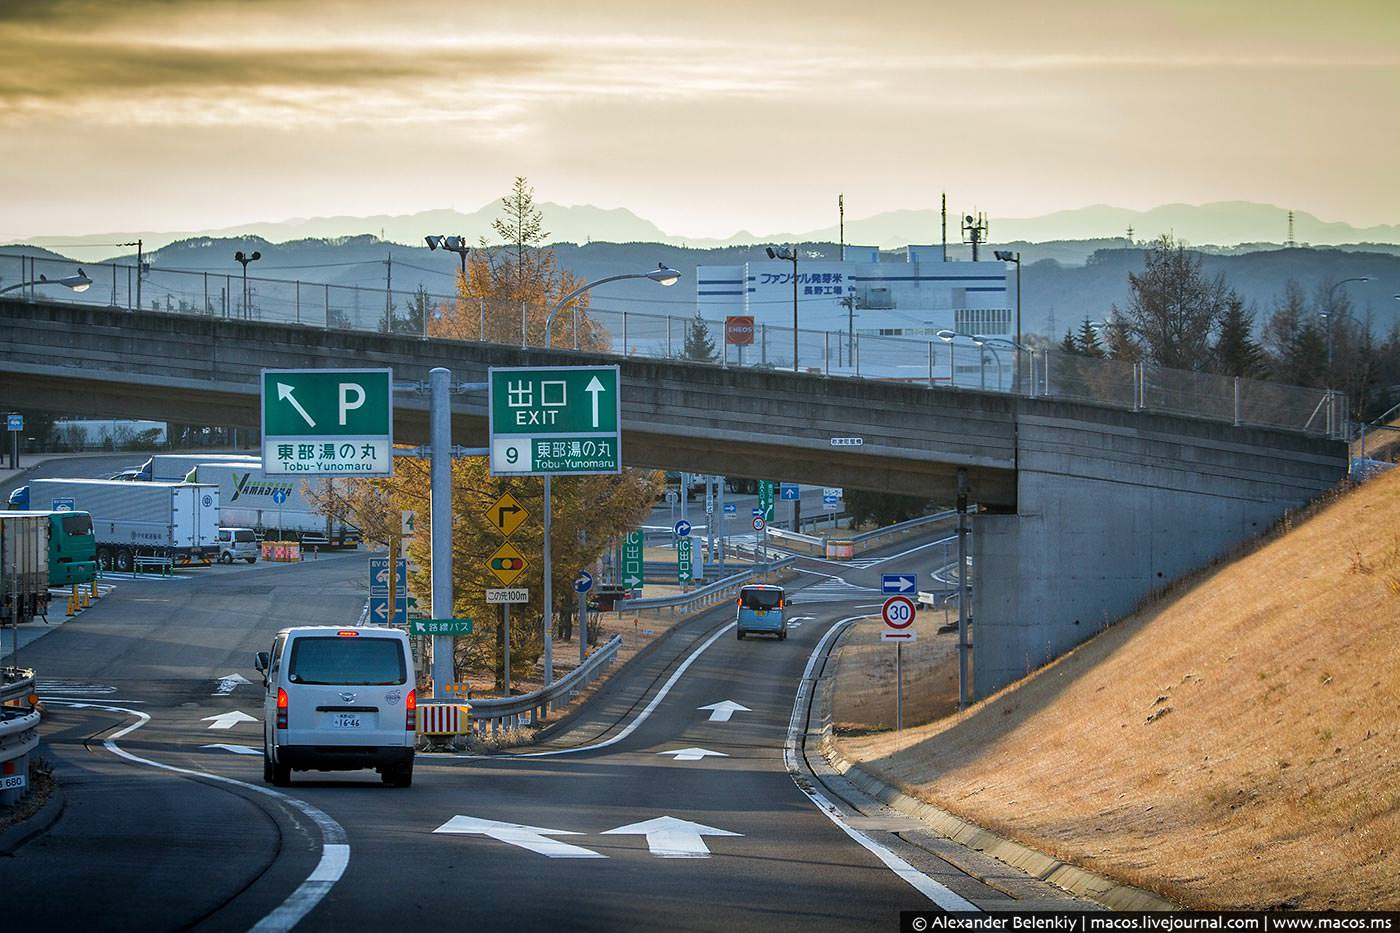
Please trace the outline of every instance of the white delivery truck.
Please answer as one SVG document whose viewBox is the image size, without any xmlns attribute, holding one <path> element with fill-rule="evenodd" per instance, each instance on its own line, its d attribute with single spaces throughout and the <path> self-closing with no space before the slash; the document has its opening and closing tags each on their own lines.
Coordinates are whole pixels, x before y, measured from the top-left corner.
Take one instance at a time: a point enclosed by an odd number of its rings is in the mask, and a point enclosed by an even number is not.
<svg viewBox="0 0 1400 933">
<path fill-rule="evenodd" d="M 326 517 L 307 499 L 306 492 L 320 493 L 330 479 L 287 476 L 268 476 L 257 463 L 213 462 L 199 464 L 195 469 L 195 478 L 199 483 L 217 485 L 220 492 L 220 524 L 227 528 L 251 528 L 261 534 L 264 540 L 299 541 L 304 545 L 331 547 L 356 547 L 361 537 L 359 528 L 346 522 Z"/>
<path fill-rule="evenodd" d="M 30 621 L 37 616 L 46 616 L 49 593 L 50 520 L 46 514 L 0 512 L 0 626 L 9 626 Z"/>
<path fill-rule="evenodd" d="M 35 479 L 11 496 L 11 507 L 84 511 L 91 515 L 99 568 L 131 571 L 137 557 L 169 558 L 173 564 L 211 563 L 218 555 L 219 488 L 213 485 L 160 482 L 145 483 L 80 479 Z"/>
</svg>

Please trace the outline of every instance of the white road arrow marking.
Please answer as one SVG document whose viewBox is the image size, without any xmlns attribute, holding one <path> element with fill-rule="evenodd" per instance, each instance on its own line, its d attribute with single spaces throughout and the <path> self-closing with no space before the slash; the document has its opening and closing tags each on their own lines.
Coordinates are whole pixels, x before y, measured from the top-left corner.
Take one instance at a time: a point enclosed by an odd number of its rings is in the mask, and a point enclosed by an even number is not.
<svg viewBox="0 0 1400 933">
<path fill-rule="evenodd" d="M 592 850 L 547 838 L 556 835 L 583 835 L 577 832 L 544 828 L 457 815 L 432 832 L 437 833 L 475 835 L 481 835 L 552 858 L 606 858 L 606 856 Z"/>
<path fill-rule="evenodd" d="M 225 675 L 217 679 L 216 688 L 215 692 L 210 695 L 219 696 L 231 694 L 237 686 L 249 684 L 251 682 L 240 675 L 236 674 Z"/>
<path fill-rule="evenodd" d="M 731 700 L 727 700 L 700 707 L 697 709 L 712 711 L 708 721 L 715 722 L 729 722 L 733 713 L 739 711 L 751 711 L 750 709 Z"/>
<path fill-rule="evenodd" d="M 592 425 L 595 429 L 600 426 L 600 412 L 599 395 L 605 390 L 600 380 L 595 375 L 584 390 L 592 395 Z"/>
<path fill-rule="evenodd" d="M 206 749 L 222 750 L 239 755 L 259 755 L 263 753 L 260 750 L 252 747 L 242 745 L 220 744 L 207 744 L 200 747 Z"/>
<path fill-rule="evenodd" d="M 700 760 L 707 756 L 728 757 L 727 754 L 700 748 L 692 747 L 683 749 L 658 752 L 657 755 L 672 755 L 676 761 L 689 761 Z"/>
<path fill-rule="evenodd" d="M 208 729 L 217 730 L 229 730 L 239 723 L 248 722 L 257 722 L 258 720 L 238 710 L 204 718 L 199 721 L 212 722 Z"/>
<path fill-rule="evenodd" d="M 316 427 L 316 423 L 303 407 L 293 396 L 294 387 L 280 382 L 277 383 L 278 399 L 288 401 L 307 423 L 311 427 Z"/>
<path fill-rule="evenodd" d="M 664 816 L 606 831 L 602 835 L 645 835 L 652 855 L 664 858 L 710 858 L 710 852 L 703 840 L 702 836 L 743 836 L 739 834 L 668 816 Z"/>
</svg>

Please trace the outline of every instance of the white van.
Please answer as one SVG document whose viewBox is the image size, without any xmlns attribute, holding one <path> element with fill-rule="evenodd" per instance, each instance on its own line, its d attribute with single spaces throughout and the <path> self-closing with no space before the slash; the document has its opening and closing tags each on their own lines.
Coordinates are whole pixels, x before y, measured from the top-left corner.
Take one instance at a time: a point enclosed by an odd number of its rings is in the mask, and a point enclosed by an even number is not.
<svg viewBox="0 0 1400 933">
<path fill-rule="evenodd" d="M 219 528 L 217 536 L 218 552 L 218 559 L 220 563 L 232 564 L 236 559 L 242 559 L 251 564 L 258 560 L 259 548 L 255 533 L 251 528 Z"/>
<path fill-rule="evenodd" d="M 411 786 L 416 736 L 416 695 L 408 636 L 400 630 L 374 627 L 307 627 L 286 628 L 276 635 L 270 652 L 258 652 L 254 666 L 264 674 L 264 780 L 276 786 L 287 786 L 292 770 L 334 771 L 374 768 L 386 783 L 399 787 Z"/>
</svg>

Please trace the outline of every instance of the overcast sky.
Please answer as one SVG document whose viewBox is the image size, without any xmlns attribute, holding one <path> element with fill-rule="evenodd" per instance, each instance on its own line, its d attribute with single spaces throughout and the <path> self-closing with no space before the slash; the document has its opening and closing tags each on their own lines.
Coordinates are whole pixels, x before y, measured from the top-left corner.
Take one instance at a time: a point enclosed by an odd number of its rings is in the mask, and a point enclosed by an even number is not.
<svg viewBox="0 0 1400 933">
<path fill-rule="evenodd" d="M 848 220 L 894 209 L 935 207 L 946 190 L 953 210 L 976 208 L 1005 219 L 1100 203 L 1143 209 L 1170 202 L 1258 200 L 1361 226 L 1400 221 L 1400 3 L 1395 0 L 997 0 L 991 3 L 877 0 L 799 3 L 431 0 L 0 0 L 0 239 L 124 230 L 190 230 L 307 216 L 393 214 L 448 207 L 471 211 L 507 193 L 515 175 L 527 176 L 539 201 L 629 208 L 674 235 L 694 237 L 807 229 L 834 224 L 837 192 L 845 192 Z"/>
</svg>

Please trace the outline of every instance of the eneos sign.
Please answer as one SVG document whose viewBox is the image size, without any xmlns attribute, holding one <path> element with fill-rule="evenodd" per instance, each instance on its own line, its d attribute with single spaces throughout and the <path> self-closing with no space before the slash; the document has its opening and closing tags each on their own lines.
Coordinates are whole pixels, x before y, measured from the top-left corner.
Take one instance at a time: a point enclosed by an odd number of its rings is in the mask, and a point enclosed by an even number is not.
<svg viewBox="0 0 1400 933">
<path fill-rule="evenodd" d="M 753 316 L 728 316 L 725 320 L 725 342 L 730 345 L 746 346 L 754 343 L 754 335 L 755 325 Z"/>
</svg>

